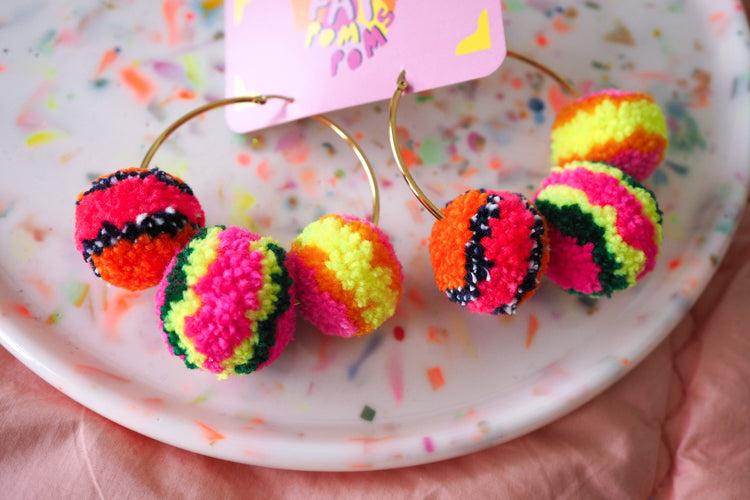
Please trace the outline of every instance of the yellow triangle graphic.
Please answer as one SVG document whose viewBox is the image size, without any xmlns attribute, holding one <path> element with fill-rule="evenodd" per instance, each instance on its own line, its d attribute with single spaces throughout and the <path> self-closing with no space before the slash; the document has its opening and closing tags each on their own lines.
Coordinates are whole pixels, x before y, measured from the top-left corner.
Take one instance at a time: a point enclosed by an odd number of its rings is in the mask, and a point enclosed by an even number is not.
<svg viewBox="0 0 750 500">
<path fill-rule="evenodd" d="M 484 9 L 480 14 L 477 23 L 477 30 L 473 33 L 459 42 L 459 43 L 456 47 L 456 55 L 466 54 L 488 49 L 492 46 L 490 35 L 488 16 L 487 9 Z"/>
<path fill-rule="evenodd" d="M 244 7 L 252 0 L 235 0 L 234 5 L 234 24 L 239 25 L 244 15 Z"/>
</svg>

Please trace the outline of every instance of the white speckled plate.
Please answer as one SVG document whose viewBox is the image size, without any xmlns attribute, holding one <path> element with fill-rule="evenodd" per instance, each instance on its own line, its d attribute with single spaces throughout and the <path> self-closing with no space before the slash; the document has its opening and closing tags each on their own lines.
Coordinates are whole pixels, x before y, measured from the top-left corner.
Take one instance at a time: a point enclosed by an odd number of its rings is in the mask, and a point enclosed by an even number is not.
<svg viewBox="0 0 750 500">
<path fill-rule="evenodd" d="M 378 170 L 384 206 L 381 225 L 391 235 L 405 269 L 405 297 L 397 315 L 372 336 L 350 340 L 326 339 L 304 324 L 278 362 L 261 373 L 220 382 L 207 373 L 186 370 L 163 346 L 153 310 L 153 290 L 132 295 L 99 282 L 75 251 L 72 238 L 74 201 L 91 177 L 139 163 L 146 147 L 168 123 L 189 109 L 221 94 L 223 83 L 222 9 L 205 10 L 211 2 L 4 2 L 0 10 L 0 337 L 4 346 L 48 382 L 91 409 L 138 432 L 193 451 L 240 462 L 295 469 L 338 470 L 399 467 L 460 455 L 511 439 L 567 413 L 616 381 L 665 337 L 707 283 L 727 245 L 745 198 L 750 164 L 750 49 L 747 26 L 737 1 L 570 2 L 564 10 L 547 0 L 504 1 L 508 46 L 554 66 L 583 90 L 612 86 L 652 93 L 667 113 L 672 143 L 665 162 L 648 182 L 665 212 L 663 251 L 655 271 L 636 288 L 596 303 L 586 303 L 546 282 L 515 318 L 479 317 L 448 303 L 434 287 L 424 244 L 432 221 L 411 197 L 394 166 L 387 146 L 385 102 L 337 112 L 332 116 L 357 137 Z M 370 193 L 348 148 L 316 122 L 293 123 L 241 137 L 228 132 L 219 111 L 185 127 L 156 155 L 156 164 L 188 181 L 203 203 L 209 223 L 241 224 L 273 234 L 285 244 L 306 224 L 327 211 L 366 215 Z M 507 61 L 498 72 L 483 80 L 404 99 L 398 119 L 416 164 L 413 174 L 440 205 L 472 185 L 531 192 L 547 173 L 551 108 L 549 81 L 516 61 Z M 539 97 L 547 106 L 540 114 L 527 109 L 530 97 Z"/>
</svg>

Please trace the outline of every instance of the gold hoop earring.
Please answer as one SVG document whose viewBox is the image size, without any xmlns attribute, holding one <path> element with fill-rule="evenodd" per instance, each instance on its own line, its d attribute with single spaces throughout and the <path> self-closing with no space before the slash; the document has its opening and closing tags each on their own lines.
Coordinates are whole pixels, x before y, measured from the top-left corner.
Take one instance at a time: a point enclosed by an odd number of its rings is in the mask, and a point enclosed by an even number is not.
<svg viewBox="0 0 750 500">
<path fill-rule="evenodd" d="M 654 268 L 662 237 L 661 226 L 662 216 L 653 194 L 625 171 L 631 171 L 640 177 L 653 171 L 666 150 L 666 125 L 663 115 L 650 96 L 616 91 L 604 91 L 580 98 L 561 111 L 553 127 L 553 158 L 560 162 L 560 151 L 577 150 L 579 155 L 567 158 L 564 164 L 554 168 L 531 203 L 520 194 L 503 191 L 473 190 L 452 200 L 442 212 L 416 184 L 402 157 L 396 132 L 396 116 L 399 100 L 408 87 L 402 70 L 390 104 L 388 121 L 390 144 L 395 161 L 412 193 L 437 220 L 433 225 L 429 248 L 436 284 L 449 298 L 474 312 L 493 314 L 513 314 L 519 304 L 534 294 L 544 273 L 566 291 L 591 296 L 610 295 L 615 291 L 630 287 Z M 569 93 L 577 97 L 575 89 L 551 69 L 525 56 L 510 51 L 510 56 L 532 65 L 557 81 Z M 609 124 L 604 135 L 590 132 L 601 120 Z M 622 132 L 613 139 L 606 135 L 613 129 Z"/>
<path fill-rule="evenodd" d="M 325 225 L 339 217 L 343 222 L 341 241 L 377 250 L 369 253 L 381 260 L 353 266 L 356 276 L 341 281 L 366 283 L 357 293 L 367 295 L 374 279 L 364 279 L 368 272 L 377 275 L 379 285 L 387 278 L 392 280 L 389 293 L 387 306 L 380 304 L 378 320 L 382 322 L 394 312 L 401 293 L 401 268 L 386 235 L 375 226 L 379 213 L 379 197 L 376 180 L 369 162 L 355 140 L 326 116 L 313 117 L 331 129 L 350 146 L 367 173 L 373 198 L 372 222 L 348 216 L 327 216 L 307 227 L 301 236 L 313 232 L 313 243 L 296 243 L 291 259 L 276 241 L 237 227 L 214 226 L 206 227 L 203 212 L 189 187 L 180 180 L 157 169 L 147 169 L 157 150 L 175 130 L 196 116 L 213 109 L 239 103 L 263 104 L 270 98 L 293 100 L 282 96 L 256 96 L 225 99 L 206 104 L 180 117 L 159 135 L 147 152 L 139 168 L 125 169 L 98 179 L 92 188 L 79 196 L 76 212 L 76 236 L 84 248 L 99 247 L 110 250 L 120 260 L 96 262 L 118 268 L 115 273 L 99 273 L 103 277 L 113 274 L 121 278 L 112 284 L 139 290 L 153 285 L 157 276 L 156 307 L 164 338 L 173 354 L 183 359 L 186 366 L 215 373 L 219 378 L 257 371 L 272 363 L 292 339 L 295 326 L 295 306 L 315 310 L 320 307 L 320 299 L 310 308 L 305 301 L 326 292 L 309 285 L 329 268 L 348 270 L 345 251 L 322 258 L 325 252 L 315 240 L 314 224 Z M 296 269 L 305 270 L 305 288 L 298 299 L 293 275 Z M 86 242 L 85 235 L 98 230 L 98 241 Z M 373 316 L 365 306 L 356 312 L 369 318 Z M 305 260 L 305 252 L 314 254 L 318 260 Z M 380 324 L 370 320 L 365 326 L 374 329 Z M 146 269 L 150 274 L 148 281 L 143 279 Z M 389 265 L 390 275 L 382 270 Z"/>
</svg>

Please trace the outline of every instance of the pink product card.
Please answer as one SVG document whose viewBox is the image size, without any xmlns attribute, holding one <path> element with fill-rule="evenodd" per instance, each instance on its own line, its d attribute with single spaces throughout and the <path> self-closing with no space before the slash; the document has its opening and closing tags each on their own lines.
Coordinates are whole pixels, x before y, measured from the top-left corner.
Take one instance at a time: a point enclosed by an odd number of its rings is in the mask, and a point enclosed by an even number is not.
<svg viewBox="0 0 750 500">
<path fill-rule="evenodd" d="M 237 132 L 246 132 L 295 119 L 392 97 L 400 70 L 405 70 L 411 91 L 421 91 L 485 76 L 499 67 L 506 54 L 501 0 L 465 0 L 461 2 L 425 0 L 226 0 L 225 5 L 226 97 L 263 94 L 278 94 L 295 98 L 293 103 L 270 99 L 266 105 L 237 105 L 227 109 L 227 120 L 231 129 Z"/>
</svg>

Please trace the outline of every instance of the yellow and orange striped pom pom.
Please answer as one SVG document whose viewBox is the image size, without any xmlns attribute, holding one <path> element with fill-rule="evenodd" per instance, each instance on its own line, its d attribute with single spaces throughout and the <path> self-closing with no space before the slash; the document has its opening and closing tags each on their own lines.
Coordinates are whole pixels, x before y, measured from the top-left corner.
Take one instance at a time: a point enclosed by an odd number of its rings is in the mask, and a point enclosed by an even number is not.
<svg viewBox="0 0 750 500">
<path fill-rule="evenodd" d="M 589 95 L 570 104 L 561 110 L 552 126 L 552 164 L 562 166 L 575 161 L 603 162 L 619 168 L 638 181 L 643 181 L 651 175 L 663 158 L 668 144 L 666 120 L 661 110 L 652 97 L 645 94 L 619 91 L 610 89 Z"/>
<path fill-rule="evenodd" d="M 346 337 L 362 335 L 373 331 L 394 314 L 402 292 L 402 269 L 387 235 L 369 221 L 353 217 L 337 215 L 328 215 L 307 226 L 293 242 L 288 257 L 289 266 L 295 280 L 300 314 L 325 334 Z"/>
</svg>

